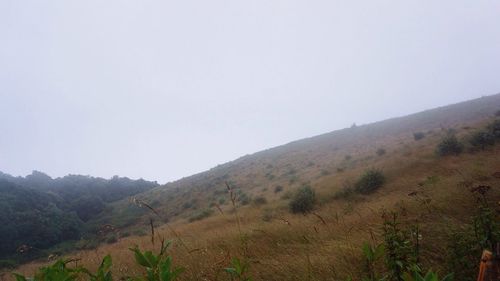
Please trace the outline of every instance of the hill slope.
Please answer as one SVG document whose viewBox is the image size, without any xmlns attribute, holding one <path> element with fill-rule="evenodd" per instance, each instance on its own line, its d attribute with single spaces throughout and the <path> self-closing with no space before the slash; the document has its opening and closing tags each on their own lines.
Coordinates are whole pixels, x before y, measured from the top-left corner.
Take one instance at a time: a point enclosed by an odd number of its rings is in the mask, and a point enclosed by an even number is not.
<svg viewBox="0 0 500 281">
<path fill-rule="evenodd" d="M 498 212 L 500 197 L 500 141 L 482 150 L 472 150 L 469 144 L 464 152 L 458 156 L 437 157 L 435 150 L 442 139 L 452 133 L 468 145 L 471 135 L 486 128 L 500 108 L 500 94 L 372 124 L 345 129 L 299 141 L 243 157 L 210 170 L 136 195 L 135 205 L 127 199 L 113 203 L 114 208 L 100 217 L 101 224 L 127 221 L 140 215 L 139 224 L 122 224 L 122 233 L 141 230 L 146 236 L 151 220 L 156 226 L 155 235 L 172 239 L 174 243 L 170 251 L 176 264 L 187 268 L 180 280 L 229 280 L 222 270 L 229 265 L 231 258 L 238 257 L 249 263 L 251 276 L 256 280 L 345 280 L 349 277 L 359 281 L 366 273 L 361 248 L 363 241 L 375 245 L 384 241 L 383 226 L 391 212 L 398 214 L 400 228 L 418 229 L 420 262 L 423 269 L 432 268 L 440 272 L 457 271 L 456 280 L 473 280 L 481 249 L 467 242 L 467 234 L 477 213 L 478 201 L 471 188 L 478 186 L 491 186 L 486 199 Z M 122 235 L 117 243 L 102 246 L 94 250 L 84 250 L 72 254 L 91 269 L 97 268 L 101 257 L 110 252 L 114 260 L 114 273 L 117 277 L 137 274 L 139 270 L 128 248 L 135 244 L 147 249 L 156 248 L 151 237 Z M 310 186 L 316 191 L 316 202 L 313 212 L 305 215 L 289 213 L 288 205 L 296 190 L 304 186 Z M 386 179 L 385 184 L 369 195 L 352 192 L 358 180 L 367 169 L 381 170 Z M 43 262 L 23 266 L 17 270 L 30 274 Z M 234 205 L 227 190 L 226 181 L 236 195 Z M 142 207 L 142 215 L 133 210 Z M 376 269 L 383 271 L 379 262 Z M 154 208 L 157 214 L 150 211 L 149 207 Z"/>
<path fill-rule="evenodd" d="M 229 182 L 234 188 L 241 190 L 243 201 L 247 202 L 247 197 L 264 196 L 272 201 L 280 198 L 274 194 L 275 187 L 280 186 L 285 192 L 306 184 L 316 184 L 324 178 L 348 171 L 358 164 L 365 167 L 386 165 L 376 155 L 377 150 L 383 149 L 390 153 L 407 153 L 411 145 L 416 144 L 413 133 L 420 132 L 427 136 L 426 140 L 417 143 L 436 142 L 448 129 L 459 130 L 490 118 L 500 109 L 500 94 L 442 107 L 406 116 L 337 131 L 301 140 L 246 156 L 216 167 L 208 171 L 175 181 L 142 194 L 140 198 L 160 209 L 169 219 L 178 218 L 186 218 L 214 205 L 215 203 L 229 207 L 225 193 L 225 182 Z"/>
</svg>

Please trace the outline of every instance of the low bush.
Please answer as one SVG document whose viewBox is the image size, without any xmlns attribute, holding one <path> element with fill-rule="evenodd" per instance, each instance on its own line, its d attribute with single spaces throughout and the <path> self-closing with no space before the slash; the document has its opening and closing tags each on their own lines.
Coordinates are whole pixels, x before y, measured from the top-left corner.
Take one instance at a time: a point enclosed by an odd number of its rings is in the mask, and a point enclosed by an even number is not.
<svg viewBox="0 0 500 281">
<path fill-rule="evenodd" d="M 112 244 L 117 242 L 118 240 L 117 236 L 116 235 L 112 235 L 106 238 L 106 243 L 108 244 Z"/>
<path fill-rule="evenodd" d="M 379 148 L 376 153 L 378 156 L 382 156 L 382 155 L 386 154 L 386 150 L 383 148 Z"/>
<path fill-rule="evenodd" d="M 350 198 L 353 194 L 354 196 L 355 191 L 352 187 L 348 186 L 344 186 L 346 187 L 342 187 L 341 189 L 334 193 L 333 198 L 336 199 L 343 199 Z"/>
<path fill-rule="evenodd" d="M 414 140 L 418 141 L 419 140 L 423 139 L 425 137 L 425 133 L 421 132 L 416 132 L 414 133 L 413 134 Z"/>
<path fill-rule="evenodd" d="M 491 133 L 496 139 L 500 139 L 500 120 L 495 120 L 494 122 L 489 125 L 488 125 L 487 129 L 489 133 Z"/>
<path fill-rule="evenodd" d="M 477 150 L 478 149 L 483 150 L 487 148 L 485 147 L 491 146 L 495 144 L 495 136 L 491 133 L 487 131 L 479 131 L 472 134 L 469 139 L 469 143 L 472 147 L 472 148 Z"/>
<path fill-rule="evenodd" d="M 455 135 L 451 134 L 449 134 L 441 140 L 437 147 L 436 152 L 439 156 L 455 155 L 459 155 L 463 150 L 463 144 L 459 141 Z"/>
<path fill-rule="evenodd" d="M 274 193 L 278 193 L 282 191 L 283 191 L 283 187 L 279 185 L 274 188 Z"/>
<path fill-rule="evenodd" d="M 290 209 L 292 213 L 307 213 L 311 211 L 314 207 L 316 200 L 315 191 L 309 186 L 304 186 L 297 190 L 292 199 L 289 205 Z"/>
<path fill-rule="evenodd" d="M 244 206 L 244 205 L 248 205 L 251 201 L 251 199 L 247 194 L 242 192 L 239 196 L 238 199 L 239 203 Z"/>
<path fill-rule="evenodd" d="M 212 215 L 213 214 L 213 210 L 211 209 L 205 209 L 205 210 L 197 212 L 191 216 L 188 220 L 190 222 L 192 222 L 204 219 Z"/>
<path fill-rule="evenodd" d="M 264 197 L 262 196 L 258 196 L 254 198 L 253 203 L 253 204 L 258 206 L 262 205 L 267 204 L 267 199 Z"/>
<path fill-rule="evenodd" d="M 381 171 L 373 169 L 366 171 L 358 180 L 355 185 L 355 190 L 360 193 L 367 194 L 372 192 L 384 185 L 385 181 L 386 181 L 385 177 Z"/>
<path fill-rule="evenodd" d="M 264 208 L 264 211 L 263 209 L 261 217 L 264 222 L 269 222 L 274 218 L 274 214 L 273 210 L 268 208 Z"/>
<path fill-rule="evenodd" d="M 15 260 L 7 259 L 0 259 L 0 269 L 7 268 L 7 269 L 11 269 L 17 267 L 18 264 L 17 263 Z"/>
</svg>

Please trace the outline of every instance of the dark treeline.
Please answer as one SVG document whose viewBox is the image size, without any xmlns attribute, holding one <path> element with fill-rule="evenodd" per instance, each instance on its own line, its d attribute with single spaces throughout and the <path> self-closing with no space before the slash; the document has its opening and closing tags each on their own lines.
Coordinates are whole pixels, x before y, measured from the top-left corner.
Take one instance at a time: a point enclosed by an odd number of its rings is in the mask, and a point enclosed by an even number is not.
<svg viewBox="0 0 500 281">
<path fill-rule="evenodd" d="M 136 180 L 116 176 L 108 180 L 89 176 L 71 175 L 54 179 L 43 173 L 35 171 L 30 175 L 23 177 L 16 177 L 0 172 L 0 238 L 0 268 L 3 263 L 14 263 L 35 257 L 44 250 L 62 242 L 79 240 L 88 230 L 86 224 L 111 208 L 110 203 L 145 191 L 159 185 L 155 182 L 151 182 L 140 179 Z"/>
</svg>

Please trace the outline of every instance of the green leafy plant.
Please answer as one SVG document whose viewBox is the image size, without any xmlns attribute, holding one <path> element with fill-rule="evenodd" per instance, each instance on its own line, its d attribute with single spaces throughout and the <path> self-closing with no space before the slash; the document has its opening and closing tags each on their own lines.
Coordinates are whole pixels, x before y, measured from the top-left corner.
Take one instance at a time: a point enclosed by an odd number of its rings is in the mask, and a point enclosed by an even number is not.
<svg viewBox="0 0 500 281">
<path fill-rule="evenodd" d="M 368 274 L 368 278 L 365 278 L 365 280 L 375 281 L 376 280 L 380 280 L 375 271 L 375 265 L 376 261 L 380 259 L 384 254 L 385 252 L 385 248 L 383 244 L 380 244 L 376 246 L 373 246 L 368 243 L 365 242 L 362 247 L 362 249 L 364 256 L 366 264 L 366 271 Z"/>
<path fill-rule="evenodd" d="M 418 233 L 416 241 L 411 238 L 411 230 L 403 229 L 398 219 L 398 214 L 393 212 L 389 213 L 384 213 L 383 218 L 384 218 L 383 229 L 382 227 L 383 232 L 385 252 L 385 260 L 386 266 L 389 271 L 388 276 L 388 280 L 398 281 L 402 281 L 405 272 L 420 272 L 420 268 L 418 264 Z"/>
<path fill-rule="evenodd" d="M 113 281 L 112 274 L 110 270 L 110 269 L 112 265 L 112 259 L 110 255 L 106 255 L 103 259 L 98 269 L 96 274 L 94 274 L 90 273 L 87 269 L 82 269 L 82 271 L 86 273 L 89 277 L 91 281 Z"/>
<path fill-rule="evenodd" d="M 454 275 L 451 273 L 445 276 L 444 278 L 440 279 L 438 276 L 438 274 L 430 270 L 424 275 L 426 276 L 422 276 L 419 272 L 407 273 L 404 274 L 403 279 L 405 281 L 450 281 L 454 280 Z"/>
<path fill-rule="evenodd" d="M 449 272 L 454 272 L 456 281 L 469 281 L 471 276 L 477 275 L 477 265 L 478 257 L 481 257 L 482 249 L 477 240 L 472 227 L 464 229 L 453 229 L 447 240 L 448 241 L 447 250 L 447 262 L 446 267 Z"/>
<path fill-rule="evenodd" d="M 248 272 L 249 266 L 247 262 L 243 261 L 238 258 L 233 258 L 231 262 L 231 267 L 225 268 L 224 271 L 230 274 L 232 280 L 247 281 L 251 281 L 252 279 L 248 276 Z"/>
<path fill-rule="evenodd" d="M 142 252 L 137 246 L 129 249 L 134 253 L 136 263 L 140 265 L 146 269 L 146 273 L 144 277 L 136 277 L 129 280 L 136 281 L 169 281 L 176 280 L 179 274 L 181 274 L 184 270 L 183 268 L 173 267 L 172 264 L 172 257 L 167 254 L 167 249 L 171 243 L 169 242 L 165 243 L 165 241 L 162 241 L 160 251 L 158 255 L 153 254 L 152 251 L 148 251 Z"/>
<path fill-rule="evenodd" d="M 381 171 L 373 169 L 366 171 L 359 179 L 356 183 L 355 186 L 355 190 L 360 193 L 367 194 L 372 192 L 384 185 L 385 181 L 386 181 L 385 177 Z"/>
<path fill-rule="evenodd" d="M 17 281 L 70 281 L 77 280 L 78 274 L 83 271 L 81 267 L 74 268 L 70 268 L 66 265 L 73 260 L 58 260 L 52 265 L 45 267 L 41 267 L 38 271 L 33 278 L 28 278 L 22 275 L 15 273 L 13 273 Z"/>
</svg>

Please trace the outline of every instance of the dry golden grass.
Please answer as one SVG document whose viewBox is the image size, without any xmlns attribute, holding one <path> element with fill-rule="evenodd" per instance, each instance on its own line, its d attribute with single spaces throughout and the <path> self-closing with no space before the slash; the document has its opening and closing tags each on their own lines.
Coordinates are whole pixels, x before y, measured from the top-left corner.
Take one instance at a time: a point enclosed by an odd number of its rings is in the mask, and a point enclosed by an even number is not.
<svg viewBox="0 0 500 281">
<path fill-rule="evenodd" d="M 241 218 L 241 229 L 249 250 L 245 254 L 251 262 L 251 275 L 257 280 L 341 280 L 350 275 L 359 280 L 361 272 L 361 244 L 365 241 L 375 241 L 380 240 L 381 210 L 386 209 L 396 209 L 405 214 L 404 221 L 418 221 L 422 228 L 424 264 L 436 270 L 442 270 L 446 255 L 446 241 L 448 232 L 468 222 L 475 203 L 467 188 L 460 185 L 465 180 L 493 186 L 492 196 L 497 202 L 500 198 L 500 180 L 490 175 L 500 170 L 500 146 L 475 154 L 464 154 L 459 157 L 438 158 L 433 155 L 437 136 L 408 146 L 385 142 L 383 146 L 396 148 L 381 157 L 375 157 L 359 162 L 351 169 L 311 181 L 319 196 L 331 196 L 347 180 L 354 181 L 368 166 L 382 168 L 388 179 L 387 185 L 368 196 L 360 196 L 352 201 L 327 199 L 315 211 L 315 215 L 291 215 L 286 208 L 286 204 L 271 192 L 269 196 L 272 202 L 262 207 L 248 206 L 240 207 L 238 211 Z M 178 220 L 171 224 L 190 251 L 184 248 L 172 232 L 165 226 L 159 227 L 157 233 L 174 241 L 171 253 L 176 264 L 187 268 L 180 280 L 228 280 L 228 276 L 221 270 L 229 264 L 231 257 L 242 256 L 244 252 L 236 219 L 229 206 L 224 206 L 224 213 L 193 223 Z M 136 244 L 145 249 L 154 249 L 149 236 L 125 238 L 114 244 L 101 246 L 97 250 L 77 252 L 69 256 L 81 259 L 81 263 L 92 270 L 96 269 L 102 257 L 110 252 L 113 258 L 113 270 L 116 277 L 139 273 L 139 268 L 135 265 L 132 254 L 128 248 Z M 17 271 L 30 275 L 45 262 L 35 262 L 21 266 Z M 272 218 L 268 223 L 261 219 L 265 208 L 274 210 Z M 407 194 L 417 191 L 416 197 Z M 363 157 L 361 153 L 352 158 Z"/>
</svg>

